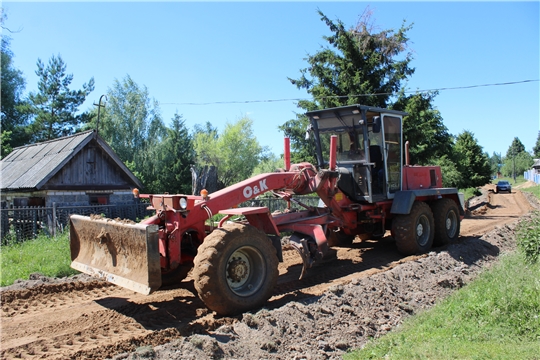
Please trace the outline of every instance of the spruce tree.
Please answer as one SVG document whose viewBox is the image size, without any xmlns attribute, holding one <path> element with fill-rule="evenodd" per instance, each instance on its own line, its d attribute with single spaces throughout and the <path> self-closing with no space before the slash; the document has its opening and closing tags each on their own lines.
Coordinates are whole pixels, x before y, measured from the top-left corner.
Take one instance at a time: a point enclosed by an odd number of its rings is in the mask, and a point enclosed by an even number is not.
<svg viewBox="0 0 540 360">
<path fill-rule="evenodd" d="M 92 77 L 88 83 L 83 84 L 82 89 L 78 90 L 70 90 L 69 87 L 73 79 L 73 75 L 66 73 L 66 66 L 59 54 L 58 56 L 52 56 L 47 66 L 38 58 L 37 65 L 38 68 L 36 72 L 39 78 L 38 87 L 38 92 L 33 92 L 29 94 L 26 110 L 33 118 L 28 129 L 34 143 L 53 139 L 75 133 L 78 129 L 86 120 L 85 114 L 77 114 L 79 110 L 79 106 L 82 105 L 86 98 L 94 89 L 94 80 Z"/>
</svg>

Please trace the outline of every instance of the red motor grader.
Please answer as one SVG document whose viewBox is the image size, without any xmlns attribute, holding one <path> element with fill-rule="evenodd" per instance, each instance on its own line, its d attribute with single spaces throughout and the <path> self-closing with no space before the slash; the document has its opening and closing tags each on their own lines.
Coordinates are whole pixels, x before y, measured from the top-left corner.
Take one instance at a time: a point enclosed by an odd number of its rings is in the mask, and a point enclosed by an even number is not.
<svg viewBox="0 0 540 360">
<path fill-rule="evenodd" d="M 307 133 L 315 139 L 318 165 L 308 163 L 290 164 L 289 147 L 286 139 L 284 168 L 272 173 L 262 174 L 210 194 L 203 190 L 200 196 L 160 194 L 136 195 L 148 199 L 150 208 L 155 210 L 155 215 L 137 224 L 96 217 L 70 216 L 71 266 L 79 271 L 104 278 L 111 282 L 144 294 L 157 290 L 163 283 L 181 280 L 192 267 L 195 287 L 199 296 L 209 309 L 223 315 L 235 313 L 262 306 L 271 295 L 278 278 L 278 262 L 282 260 L 282 234 L 287 234 L 287 242 L 297 250 L 303 261 L 302 275 L 325 257 L 331 246 L 349 244 L 358 236 L 363 239 L 381 237 L 389 230 L 400 252 L 407 255 L 427 252 L 433 244 L 442 245 L 458 238 L 464 210 L 463 198 L 455 188 L 443 188 L 441 169 L 435 166 L 410 166 L 403 158 L 408 156 L 408 146 L 404 146 L 402 135 L 403 112 L 360 105 L 352 105 L 308 112 L 310 123 Z M 284 211 L 271 214 L 267 207 L 237 207 L 240 204 L 270 191 L 285 201 Z M 321 200 L 318 208 L 301 204 L 305 210 L 288 212 L 293 195 L 316 193 Z M 209 220 L 216 214 L 225 215 L 217 224 Z"/>
</svg>

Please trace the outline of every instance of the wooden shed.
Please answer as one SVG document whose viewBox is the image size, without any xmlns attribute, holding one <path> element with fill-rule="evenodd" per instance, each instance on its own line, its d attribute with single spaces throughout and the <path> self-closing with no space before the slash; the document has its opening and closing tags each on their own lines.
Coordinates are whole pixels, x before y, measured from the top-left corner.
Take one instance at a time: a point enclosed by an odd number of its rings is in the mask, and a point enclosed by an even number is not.
<svg viewBox="0 0 540 360">
<path fill-rule="evenodd" d="M 93 129 L 73 135 L 16 148 L 1 161 L 0 195 L 3 207 L 34 206 L 52 206 L 53 202 L 58 206 L 107 205 L 134 203 L 132 189 L 142 187 L 141 183 L 123 163 L 108 144 Z"/>
</svg>

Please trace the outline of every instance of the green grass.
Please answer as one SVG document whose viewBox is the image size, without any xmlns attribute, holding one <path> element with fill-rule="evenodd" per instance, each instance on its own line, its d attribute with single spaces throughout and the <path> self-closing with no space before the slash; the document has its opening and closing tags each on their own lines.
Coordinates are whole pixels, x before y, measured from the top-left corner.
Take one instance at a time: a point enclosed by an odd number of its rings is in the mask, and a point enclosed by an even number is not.
<svg viewBox="0 0 540 360">
<path fill-rule="evenodd" d="M 35 273 L 40 273 L 46 276 L 55 277 L 60 277 L 72 275 L 79 272 L 70 268 L 71 261 L 70 256 L 69 237 L 67 231 L 54 239 L 45 235 L 40 235 L 35 239 L 11 245 L 5 245 L 0 247 L 1 267 L 0 286 L 5 286 L 13 284 L 16 279 L 28 279 L 30 274 Z"/>
<path fill-rule="evenodd" d="M 521 188 L 520 190 L 523 192 L 529 192 L 533 194 L 538 198 L 540 199 L 540 185 L 537 185 L 532 187 L 526 188 Z"/>
<path fill-rule="evenodd" d="M 406 320 L 399 329 L 379 339 L 371 341 L 362 349 L 346 355 L 344 359 L 530 359 L 540 359 L 540 262 L 530 262 L 522 251 L 501 256 L 498 263 L 490 270 L 483 273 L 473 282 L 455 293 L 430 310 Z M 534 219 L 522 227 L 529 230 L 524 239 L 539 233 L 537 227 L 540 215 L 536 214 Z M 522 240 L 523 233 L 519 233 L 518 242 Z"/>
<path fill-rule="evenodd" d="M 525 260 L 530 263 L 533 264 L 540 262 L 540 211 L 535 211 L 531 219 L 526 221 L 521 221 L 516 229 L 517 241 L 517 246 L 521 253 L 525 256 Z"/>
</svg>

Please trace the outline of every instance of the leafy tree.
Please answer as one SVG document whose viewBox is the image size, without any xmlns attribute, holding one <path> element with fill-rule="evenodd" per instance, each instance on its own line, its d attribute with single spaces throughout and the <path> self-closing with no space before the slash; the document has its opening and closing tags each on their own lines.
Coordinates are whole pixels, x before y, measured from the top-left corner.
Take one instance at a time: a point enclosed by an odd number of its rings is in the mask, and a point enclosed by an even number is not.
<svg viewBox="0 0 540 360">
<path fill-rule="evenodd" d="M 215 141 L 218 137 L 218 129 L 212 125 L 208 120 L 204 125 L 196 124 L 194 127 L 194 132 L 195 134 L 202 133 L 211 134 L 211 136 Z"/>
<path fill-rule="evenodd" d="M 410 140 L 413 145 L 411 149 L 412 159 L 415 163 L 426 163 L 430 157 L 439 157 L 451 147 L 452 139 L 442 121 L 441 115 L 431 104 L 437 93 L 420 94 L 405 97 L 401 83 L 414 73 L 414 68 L 409 66 L 413 54 L 408 49 L 408 31 L 413 27 L 404 23 L 397 31 L 393 30 L 374 31 L 375 27 L 370 19 L 371 13 L 367 9 L 354 28 L 348 29 L 340 20 L 332 21 L 319 10 L 320 18 L 329 28 L 333 35 L 323 37 L 327 45 L 313 55 L 309 55 L 306 59 L 308 67 L 300 70 L 301 74 L 298 79 L 289 79 L 293 85 L 305 90 L 312 96 L 312 100 L 302 100 L 297 105 L 305 111 L 361 103 L 365 105 L 409 111 L 410 115 L 404 122 L 404 137 Z M 308 120 L 302 113 L 278 128 L 291 138 L 292 162 L 306 161 L 315 162 L 315 147 L 312 142 L 306 141 L 305 136 Z M 395 94 L 400 94 L 396 103 L 392 104 Z"/>
<path fill-rule="evenodd" d="M 511 177 L 519 175 L 523 173 L 531 168 L 534 162 L 532 155 L 525 151 L 523 151 L 518 153 L 515 157 L 513 156 L 507 157 L 503 159 L 503 163 L 501 168 L 501 172 L 504 176 Z"/>
<path fill-rule="evenodd" d="M 24 129 L 27 124 L 28 116 L 20 110 L 25 104 L 22 95 L 25 88 L 25 80 L 21 71 L 16 68 L 13 63 L 13 54 L 10 48 L 10 37 L 3 35 L 1 39 L 1 68 L 0 72 L 1 76 L 0 82 L 1 86 L 1 153 L 0 159 L 10 153 L 12 148 L 24 145 L 30 140 Z M 2 10 L 0 21 L 4 30 L 9 31 L 3 27 L 5 19 L 5 14 Z"/>
<path fill-rule="evenodd" d="M 84 102 L 86 98 L 94 89 L 94 80 L 92 77 L 88 83 L 83 85 L 81 90 L 70 90 L 69 87 L 73 79 L 73 74 L 66 74 L 66 66 L 59 54 L 57 57 L 52 56 L 47 66 L 38 58 L 37 65 L 38 68 L 36 72 L 39 78 L 38 85 L 38 93 L 29 93 L 26 112 L 33 116 L 33 120 L 29 126 L 29 130 L 32 135 L 32 141 L 37 142 L 53 139 L 62 136 L 73 134 L 82 123 L 86 122 L 86 114 L 77 114 L 79 106 Z"/>
<path fill-rule="evenodd" d="M 1 159 L 8 155 L 13 149 L 10 144 L 11 136 L 11 131 L 6 131 L 2 130 L 0 134 L 0 151 L 1 151 L 0 155 L 0 159 Z"/>
<path fill-rule="evenodd" d="M 441 167 L 443 187 L 459 187 L 463 180 L 462 174 L 459 171 L 456 162 L 448 155 L 444 155 L 439 158 L 433 160 L 433 164 Z"/>
<path fill-rule="evenodd" d="M 149 192 L 157 183 L 159 169 L 163 166 L 156 158 L 159 146 L 167 134 L 167 130 L 161 118 L 158 102 L 150 99 L 147 88 L 138 86 L 128 74 L 122 81 L 115 80 L 112 88 L 107 89 L 108 104 L 102 111 L 99 127 L 99 133 L 110 145 L 118 155 L 141 181 Z"/>
<path fill-rule="evenodd" d="M 259 145 L 252 128 L 253 121 L 247 117 L 243 117 L 233 124 L 227 123 L 224 130 L 216 137 L 214 131 L 206 132 L 199 132 L 194 135 L 194 145 L 197 156 L 197 162 L 200 166 L 209 165 L 216 167 L 219 181 L 223 187 L 229 186 L 250 177 L 254 169 L 260 161 L 267 158 L 268 149 Z"/>
<path fill-rule="evenodd" d="M 291 163 L 309 162 L 313 164 L 317 164 L 316 153 L 316 147 L 314 141 L 306 137 L 306 132 L 309 122 L 308 118 L 302 114 L 298 114 L 296 119 L 290 120 L 286 122 L 281 126 L 278 127 L 284 134 L 290 138 L 291 156 Z"/>
<path fill-rule="evenodd" d="M 540 131 L 539 131 L 536 142 L 535 146 L 533 148 L 533 156 L 536 158 L 540 158 Z"/>
<path fill-rule="evenodd" d="M 518 137 L 515 137 L 512 143 L 508 149 L 506 154 L 506 158 L 510 158 L 522 152 L 525 152 L 525 147 Z"/>
<path fill-rule="evenodd" d="M 491 174 L 495 175 L 499 173 L 502 165 L 502 158 L 501 153 L 499 153 L 493 152 L 493 154 L 490 158 L 487 154 L 485 155 L 489 157 L 489 159 L 491 170 Z"/>
<path fill-rule="evenodd" d="M 200 195 L 200 190 L 205 189 L 211 193 L 223 188 L 223 184 L 219 182 L 216 166 L 212 164 L 219 163 L 219 159 L 215 158 L 207 161 L 201 160 L 197 155 L 195 157 L 199 159 L 191 169 L 192 173 L 193 185 L 192 193 L 195 195 Z M 196 140 L 199 139 L 201 146 L 198 147 L 208 154 L 205 156 L 210 156 L 210 152 L 206 150 L 207 145 L 212 142 L 214 143 L 218 141 L 219 134 L 217 129 L 208 120 L 204 125 L 196 124 L 194 127 L 194 132 L 193 136 L 194 142 L 194 147 L 197 149 Z"/>
<path fill-rule="evenodd" d="M 276 171 L 277 169 L 284 168 L 284 159 L 275 155 L 275 154 L 271 153 L 267 158 L 259 163 L 253 170 L 252 176 L 265 173 L 271 173 Z"/>
<path fill-rule="evenodd" d="M 488 158 L 474 136 L 470 131 L 465 131 L 458 135 L 454 148 L 455 156 L 457 160 L 457 168 L 462 177 L 458 187 L 462 189 L 473 187 L 483 186 L 491 180 L 491 169 Z"/>
<path fill-rule="evenodd" d="M 149 192 L 156 193 L 162 193 L 167 192 L 172 193 L 191 194 L 192 188 L 192 180 L 190 167 L 195 161 L 195 152 L 193 147 L 192 138 L 187 129 L 181 115 L 175 114 L 172 120 L 171 127 L 166 129 L 166 134 L 161 144 L 154 147 L 156 177 L 149 186 Z"/>
<path fill-rule="evenodd" d="M 507 151 L 501 170 L 504 176 L 511 176 L 515 178 L 518 174 L 522 174 L 526 170 L 530 169 L 534 161 L 532 157 L 525 149 L 525 147 L 518 137 L 515 137 Z"/>
<path fill-rule="evenodd" d="M 199 132 L 194 134 L 194 146 L 196 154 L 196 159 L 197 165 L 202 166 L 209 166 L 220 167 L 225 160 L 222 153 L 220 153 L 220 147 L 223 145 L 219 138 L 219 134 L 212 132 Z M 222 184 L 223 186 L 227 185 Z"/>
<path fill-rule="evenodd" d="M 7 130 L 7 126 L 13 128 L 14 125 L 18 125 L 19 120 L 21 115 L 16 106 L 22 103 L 21 97 L 25 87 L 25 80 L 22 75 L 22 72 L 14 67 L 13 60 L 13 54 L 9 47 L 9 39 L 2 37 L 1 42 L 1 110 L 2 127 Z"/>
</svg>

